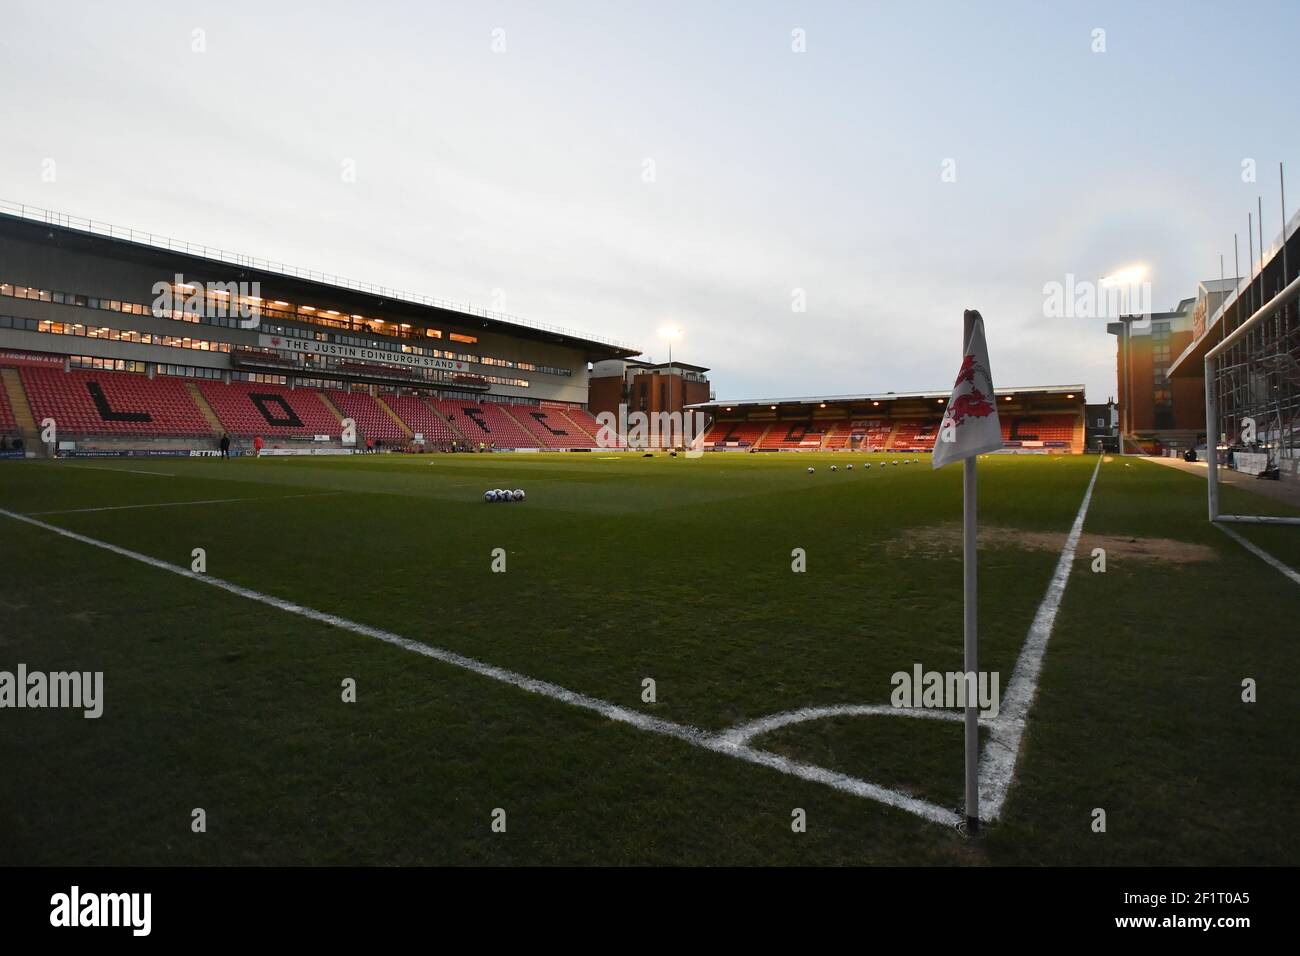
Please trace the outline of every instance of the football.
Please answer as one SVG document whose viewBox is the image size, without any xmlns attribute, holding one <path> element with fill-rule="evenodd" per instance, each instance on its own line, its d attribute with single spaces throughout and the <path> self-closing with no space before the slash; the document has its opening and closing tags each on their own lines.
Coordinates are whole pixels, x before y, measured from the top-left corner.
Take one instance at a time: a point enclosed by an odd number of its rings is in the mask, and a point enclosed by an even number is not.
<svg viewBox="0 0 1300 956">
<path fill-rule="evenodd" d="M 811 466 L 810 465 L 807 469 L 808 474 L 812 474 L 815 472 L 815 468 Z"/>
<path fill-rule="evenodd" d="M 837 472 L 837 465 L 833 464 L 830 467 L 830 471 L 833 472 Z"/>
<path fill-rule="evenodd" d="M 511 494 L 512 500 L 517 501 L 523 501 L 525 498 L 525 492 L 521 489 L 515 489 Z"/>
<path fill-rule="evenodd" d="M 484 492 L 484 500 L 488 502 L 492 502 L 496 500 L 496 492 L 493 490 L 488 490 Z"/>
</svg>

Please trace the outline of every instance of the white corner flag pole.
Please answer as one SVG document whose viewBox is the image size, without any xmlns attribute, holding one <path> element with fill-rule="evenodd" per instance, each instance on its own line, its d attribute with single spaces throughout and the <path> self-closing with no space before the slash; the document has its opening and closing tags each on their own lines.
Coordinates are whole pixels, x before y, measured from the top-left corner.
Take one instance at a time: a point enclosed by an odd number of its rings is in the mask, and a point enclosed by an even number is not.
<svg viewBox="0 0 1300 956">
<path fill-rule="evenodd" d="M 969 687 L 978 686 L 977 539 L 977 456 L 972 455 L 963 460 L 963 580 L 964 666 Z M 969 694 L 964 714 L 965 748 L 965 808 L 967 829 L 971 835 L 978 833 L 979 825 L 978 752 L 979 747 L 978 724 L 978 701 L 969 700 Z M 965 355 L 978 313 L 966 309 L 963 322 L 962 351 Z"/>
<path fill-rule="evenodd" d="M 932 456 L 932 469 L 941 468 L 960 459 L 963 465 L 963 638 L 965 688 L 964 715 L 964 746 L 965 820 L 968 833 L 977 834 L 980 826 L 978 766 L 979 750 L 978 720 L 979 702 L 976 690 L 979 685 L 977 561 L 977 461 L 979 454 L 1001 451 L 1003 443 L 983 321 L 978 311 L 965 310 L 963 325 L 962 359 Z"/>
</svg>

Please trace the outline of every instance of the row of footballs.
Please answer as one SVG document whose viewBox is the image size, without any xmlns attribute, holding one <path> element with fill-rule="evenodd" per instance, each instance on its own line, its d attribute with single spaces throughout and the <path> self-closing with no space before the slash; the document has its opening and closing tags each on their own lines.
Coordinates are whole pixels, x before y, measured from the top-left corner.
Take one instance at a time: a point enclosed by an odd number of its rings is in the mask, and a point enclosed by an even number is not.
<svg viewBox="0 0 1300 956">
<path fill-rule="evenodd" d="M 891 462 L 881 462 L 882 467 L 893 464 L 892 465 L 896 466 L 900 464 L 906 465 L 910 463 L 919 463 L 919 459 L 913 459 L 909 460 L 905 459 L 900 462 L 898 459 Z M 810 474 L 815 473 L 815 467 L 809 466 L 806 471 Z M 846 470 L 853 470 L 853 463 L 846 464 Z M 863 463 L 863 469 L 870 469 L 871 463 Z M 837 471 L 837 466 L 833 464 L 829 468 L 833 472 Z"/>
<path fill-rule="evenodd" d="M 523 501 L 525 498 L 525 492 L 521 489 L 510 490 L 506 489 L 491 489 L 484 492 L 484 501 L 491 502 L 501 501 L 505 502 L 512 501 Z"/>
</svg>

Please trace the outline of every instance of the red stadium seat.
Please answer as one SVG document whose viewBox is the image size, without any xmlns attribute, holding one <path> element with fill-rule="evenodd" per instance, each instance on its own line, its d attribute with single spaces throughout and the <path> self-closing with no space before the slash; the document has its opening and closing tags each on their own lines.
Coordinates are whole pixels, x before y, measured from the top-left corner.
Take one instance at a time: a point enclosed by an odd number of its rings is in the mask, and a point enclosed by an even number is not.
<svg viewBox="0 0 1300 956">
<path fill-rule="evenodd" d="M 816 450 L 820 448 L 827 423 L 808 421 L 780 421 L 773 424 L 771 429 L 760 440 L 757 447 L 763 448 Z"/>
<path fill-rule="evenodd" d="M 540 439 L 532 435 L 514 418 L 493 402 L 476 402 L 469 400 L 432 399 L 430 403 L 472 444 L 491 444 L 499 448 L 535 448 L 544 447 Z"/>
<path fill-rule="evenodd" d="M 719 446 L 735 443 L 742 445 L 752 445 L 757 442 L 771 423 L 767 422 L 727 421 L 716 421 L 705 437 L 705 445 L 712 446 Z"/>
<path fill-rule="evenodd" d="M 890 450 L 932 452 L 938 433 L 939 421 L 904 420 L 897 422 L 893 437 L 888 446 Z"/>
<path fill-rule="evenodd" d="M 0 434 L 8 435 L 18 432 L 17 424 L 5 390 L 0 384 Z"/>
<path fill-rule="evenodd" d="M 388 394 L 382 396 L 384 400 L 402 419 L 414 434 L 423 435 L 426 443 L 452 443 L 462 440 L 460 435 L 451 428 L 443 418 L 439 416 L 432 405 L 423 398 L 413 395 Z"/>
<path fill-rule="evenodd" d="M 509 405 L 503 407 L 532 434 L 540 443 L 541 447 L 561 449 L 583 447 L 590 448 L 596 445 L 595 439 L 582 431 L 558 408 L 535 406 Z"/>
<path fill-rule="evenodd" d="M 346 392 L 329 389 L 325 394 L 345 417 L 354 419 L 360 437 L 391 442 L 403 442 L 408 439 L 400 425 L 387 414 L 374 397 L 364 392 Z"/>
<path fill-rule="evenodd" d="M 23 368 L 21 376 L 36 423 L 52 417 L 60 435 L 132 435 L 144 437 L 176 436 L 180 437 L 211 436 L 213 431 L 180 379 L 168 377 L 149 378 L 137 373 Z"/>
<path fill-rule="evenodd" d="M 314 390 L 292 389 L 283 386 L 240 381 L 227 384 L 207 380 L 198 382 L 198 387 L 214 412 L 232 436 L 258 436 L 310 439 L 319 434 L 339 439 L 342 426 Z"/>
<path fill-rule="evenodd" d="M 1073 439 L 1077 416 L 1068 414 L 1006 417 L 1001 419 L 1003 442 L 1014 445 L 1023 442 L 1041 442 L 1053 445 L 1070 444 Z"/>
</svg>

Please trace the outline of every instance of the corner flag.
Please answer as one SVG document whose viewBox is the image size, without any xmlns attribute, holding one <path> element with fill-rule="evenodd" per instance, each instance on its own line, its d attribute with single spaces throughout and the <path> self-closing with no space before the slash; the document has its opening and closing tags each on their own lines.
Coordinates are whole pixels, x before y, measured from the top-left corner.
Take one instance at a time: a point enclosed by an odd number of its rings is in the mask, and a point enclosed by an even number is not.
<svg viewBox="0 0 1300 956">
<path fill-rule="evenodd" d="M 940 429 L 932 457 L 932 468 L 937 469 L 952 461 L 996 450 L 1002 447 L 1001 428 L 997 412 L 982 319 L 977 311 L 969 310 L 965 313 L 971 327 L 965 338 L 964 355 Z"/>
<path fill-rule="evenodd" d="M 954 460 L 963 460 L 963 671 L 978 683 L 977 503 L 977 455 L 1002 448 L 1001 432 L 988 358 L 982 318 L 977 310 L 965 310 L 963 325 L 963 357 L 933 452 L 932 467 L 936 469 Z M 979 830 L 978 739 L 978 707 L 968 700 L 964 715 L 965 761 L 965 813 L 968 833 L 975 834 Z"/>
</svg>

